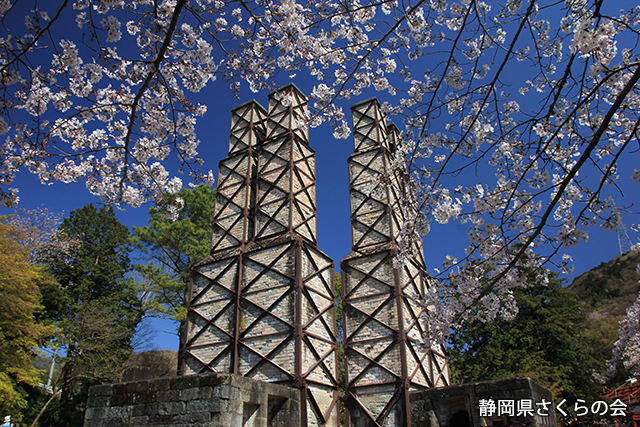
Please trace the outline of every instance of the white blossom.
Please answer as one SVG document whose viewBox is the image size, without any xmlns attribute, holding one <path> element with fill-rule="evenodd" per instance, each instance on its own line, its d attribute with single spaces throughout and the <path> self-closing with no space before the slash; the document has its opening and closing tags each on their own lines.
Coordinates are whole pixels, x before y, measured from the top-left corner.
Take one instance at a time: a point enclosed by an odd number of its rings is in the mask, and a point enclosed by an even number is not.
<svg viewBox="0 0 640 427">
<path fill-rule="evenodd" d="M 120 30 L 121 24 L 114 16 L 109 16 L 105 19 L 103 19 L 101 23 L 103 27 L 107 27 L 107 42 L 116 42 L 120 40 L 122 35 Z"/>
<path fill-rule="evenodd" d="M 615 374 L 616 365 L 618 360 L 622 360 L 625 367 L 633 377 L 640 376 L 640 293 L 634 304 L 627 309 L 625 318 L 619 323 L 621 325 L 618 336 L 618 341 L 614 344 L 613 355 L 615 357 L 607 362 L 609 368 L 607 372 L 607 377 L 610 378 Z"/>
</svg>

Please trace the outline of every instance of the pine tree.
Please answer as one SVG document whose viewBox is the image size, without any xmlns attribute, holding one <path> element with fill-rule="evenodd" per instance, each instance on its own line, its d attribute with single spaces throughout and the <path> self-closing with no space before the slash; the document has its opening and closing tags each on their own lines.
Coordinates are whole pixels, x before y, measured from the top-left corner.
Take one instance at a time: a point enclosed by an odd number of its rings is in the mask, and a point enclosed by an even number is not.
<svg viewBox="0 0 640 427">
<path fill-rule="evenodd" d="M 179 321 L 178 334 L 180 338 L 180 347 L 178 365 L 179 371 L 184 344 L 184 333 L 188 298 L 187 294 L 192 266 L 206 257 L 209 253 L 216 192 L 203 185 L 190 189 L 185 189 L 170 198 L 167 202 L 181 203 L 183 207 L 174 221 L 153 207 L 149 211 L 150 217 L 148 226 L 133 228 L 134 243 L 136 248 L 142 255 L 144 263 L 135 266 L 141 277 L 139 288 L 143 295 L 144 310 L 147 315 Z"/>
</svg>

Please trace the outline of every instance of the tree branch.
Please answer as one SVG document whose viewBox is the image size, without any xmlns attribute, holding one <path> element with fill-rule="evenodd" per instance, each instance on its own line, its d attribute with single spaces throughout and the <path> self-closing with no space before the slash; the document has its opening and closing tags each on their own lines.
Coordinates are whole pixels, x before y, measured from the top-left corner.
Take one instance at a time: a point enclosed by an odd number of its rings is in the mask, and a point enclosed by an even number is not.
<svg viewBox="0 0 640 427">
<path fill-rule="evenodd" d="M 512 269 L 516 266 L 534 240 L 541 234 L 546 224 L 549 217 L 562 197 L 566 189 L 581 168 L 586 162 L 595 148 L 596 148 L 602 136 L 607 129 L 611 120 L 622 104 L 624 100 L 640 78 L 640 65 L 638 65 L 632 77 L 621 91 L 603 119 L 599 127 L 594 134 L 591 141 L 583 153 L 580 158 L 569 172 L 560 185 L 555 196 L 545 211 L 538 225 L 507 266 L 487 284 L 473 302 L 466 307 L 464 312 L 476 305 L 481 299 L 492 291 L 497 283 Z M 462 312 L 455 317 L 454 321 L 459 321 Z"/>
<path fill-rule="evenodd" d="M 156 58 L 153 62 L 145 80 L 136 95 L 132 104 L 130 117 L 124 144 L 125 153 L 124 154 L 122 178 L 119 187 L 121 197 L 128 170 L 128 163 L 130 140 L 135 122 L 135 118 L 139 102 L 155 75 L 160 70 L 160 66 L 163 61 L 167 50 L 172 40 L 180 13 L 188 0 L 178 0 L 173 13 L 172 18 L 163 42 L 159 50 Z"/>
</svg>

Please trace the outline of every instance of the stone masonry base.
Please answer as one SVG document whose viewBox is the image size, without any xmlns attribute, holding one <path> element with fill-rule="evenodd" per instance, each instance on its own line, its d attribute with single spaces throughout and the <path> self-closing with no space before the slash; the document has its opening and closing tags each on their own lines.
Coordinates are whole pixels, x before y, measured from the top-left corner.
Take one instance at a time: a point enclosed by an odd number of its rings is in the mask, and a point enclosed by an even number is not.
<svg viewBox="0 0 640 427">
<path fill-rule="evenodd" d="M 468 383 L 411 393 L 410 399 L 412 427 L 484 427 L 499 426 L 522 427 L 557 427 L 552 392 L 527 377 L 516 377 L 475 383 Z"/>
<path fill-rule="evenodd" d="M 85 416 L 84 427 L 119 427 L 123 426 L 142 427 L 210 427 L 214 426 L 235 427 L 300 427 L 300 394 L 297 389 L 254 380 L 237 375 L 225 374 L 205 374 L 97 386 L 90 389 Z"/>
<path fill-rule="evenodd" d="M 205 374 L 95 386 L 90 390 L 83 427 L 303 427 L 300 410 L 300 393 L 298 389 L 251 379 L 239 375 L 225 374 Z M 552 392 L 528 378 L 521 377 L 435 388 L 410 394 L 411 410 L 411 427 L 482 427 L 501 426 L 524 427 L 557 427 Z M 486 409 L 490 402 L 496 405 L 493 411 Z M 505 414 L 512 411 L 513 415 Z"/>
</svg>

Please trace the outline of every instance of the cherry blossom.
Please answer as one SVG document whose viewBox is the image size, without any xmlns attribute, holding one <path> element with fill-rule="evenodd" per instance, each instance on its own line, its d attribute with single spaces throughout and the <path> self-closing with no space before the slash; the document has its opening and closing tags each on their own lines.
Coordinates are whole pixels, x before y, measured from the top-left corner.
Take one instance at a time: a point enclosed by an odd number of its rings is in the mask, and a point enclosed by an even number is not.
<svg viewBox="0 0 640 427">
<path fill-rule="evenodd" d="M 401 252 L 395 262 L 400 265 L 415 252 L 416 243 L 430 228 L 430 223 L 457 223 L 466 227 L 469 243 L 462 253 L 445 260 L 423 305 L 433 335 L 424 339 L 445 338 L 450 326 L 472 318 L 512 317 L 515 311 L 511 290 L 535 280 L 546 280 L 547 268 L 571 269 L 563 249 L 587 240 L 589 226 L 612 224 L 606 198 L 620 194 L 615 184 L 623 179 L 640 182 L 639 171 L 621 168 L 621 159 L 637 153 L 640 104 L 640 59 L 637 48 L 640 36 L 640 6 L 621 11 L 615 1 L 568 0 L 551 4 L 541 2 L 461 0 L 397 1 L 269 0 L 254 2 L 207 0 L 66 0 L 59 3 L 0 0 L 0 16 L 4 25 L 0 38 L 0 94 L 0 202 L 7 207 L 17 203 L 20 195 L 13 181 L 18 173 L 34 173 L 43 183 L 84 181 L 89 191 L 111 204 L 139 206 L 199 182 L 212 183 L 213 173 L 201 170 L 197 120 L 207 111 L 192 96 L 209 85 L 228 85 L 238 95 L 274 87 L 276 75 L 299 76 L 318 80 L 311 94 L 309 125 L 331 124 L 337 138 L 347 138 L 351 131 L 345 111 L 358 97 L 378 93 L 384 113 L 402 129 L 389 170 L 375 180 L 378 186 L 392 185 L 391 173 L 403 174 L 412 187 L 412 200 L 397 201 L 406 221 L 398 230 Z M 174 177 L 166 164 L 178 161 L 186 174 Z M 179 198 L 165 206 L 170 217 L 181 207 Z M 625 345 L 626 361 L 638 346 Z"/>
<path fill-rule="evenodd" d="M 614 358 L 607 362 L 608 368 L 607 377 L 612 377 L 615 373 L 618 360 L 622 360 L 625 367 L 632 376 L 636 377 L 640 376 L 640 293 L 637 299 L 633 305 L 627 310 L 625 318 L 620 322 L 621 326 L 619 331 L 618 340 L 614 345 L 613 354 Z M 637 272 L 640 274 L 640 265 Z"/>
<path fill-rule="evenodd" d="M 60 213 L 53 213 L 44 207 L 40 208 L 28 209 L 19 207 L 15 209 L 15 213 L 7 217 L 3 218 L 8 224 L 16 228 L 18 232 L 15 237 L 16 241 L 20 244 L 29 255 L 27 260 L 33 264 L 46 263 L 53 259 L 66 261 L 71 252 L 75 249 L 78 243 L 75 239 L 58 230 L 64 216 Z"/>
</svg>

